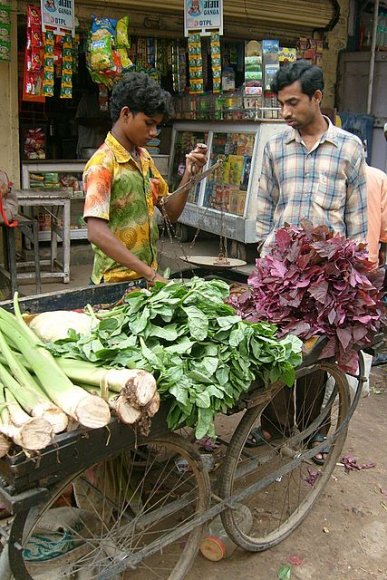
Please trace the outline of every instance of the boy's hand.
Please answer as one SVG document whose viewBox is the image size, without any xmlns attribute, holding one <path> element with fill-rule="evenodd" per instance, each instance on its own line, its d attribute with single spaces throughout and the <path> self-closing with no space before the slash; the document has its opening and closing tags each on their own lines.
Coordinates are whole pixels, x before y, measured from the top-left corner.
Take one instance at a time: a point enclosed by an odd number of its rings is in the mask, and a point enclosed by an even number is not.
<svg viewBox="0 0 387 580">
<path fill-rule="evenodd" d="M 188 171 L 190 175 L 194 175 L 200 172 L 203 168 L 207 161 L 207 155 L 208 149 L 206 145 L 202 144 L 197 144 L 194 150 L 191 151 L 186 157 L 186 171 Z"/>
</svg>

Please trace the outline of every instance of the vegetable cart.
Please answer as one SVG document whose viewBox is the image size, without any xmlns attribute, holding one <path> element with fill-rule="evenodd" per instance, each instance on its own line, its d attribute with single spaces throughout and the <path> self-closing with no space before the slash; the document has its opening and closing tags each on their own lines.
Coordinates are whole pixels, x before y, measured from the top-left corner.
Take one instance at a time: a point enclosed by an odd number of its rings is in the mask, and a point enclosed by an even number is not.
<svg viewBox="0 0 387 580">
<path fill-rule="evenodd" d="M 150 577 L 178 579 L 185 577 L 197 554 L 204 526 L 220 513 L 226 532 L 238 546 L 249 551 L 260 551 L 275 545 L 290 534 L 309 512 L 329 479 L 343 447 L 349 422 L 360 396 L 365 366 L 360 355 L 357 392 L 351 397 L 347 378 L 332 360 L 316 360 L 324 341 L 320 339 L 305 357 L 296 374 L 305 380 L 318 370 L 329 376 L 324 402 L 319 412 L 310 419 L 311 409 L 305 408 L 291 431 L 279 433 L 271 443 L 252 448 L 244 446 L 251 430 L 257 424 L 273 397 L 283 393 L 294 406 L 294 398 L 288 397 L 289 388 L 277 382 L 265 387 L 253 383 L 231 414 L 237 413 L 237 425 L 230 440 L 219 438 L 223 451 L 222 463 L 216 471 L 209 471 L 204 465 L 196 443 L 188 429 L 170 433 L 166 424 L 167 404 L 163 404 L 153 420 L 148 438 L 113 419 L 105 429 L 79 429 L 56 436 L 54 443 L 38 454 L 19 453 L 0 461 L 0 499 L 11 515 L 9 526 L 0 528 L 3 547 L 0 560 L 0 575 L 2 579 L 116 578 L 145 579 Z M 33 312 L 78 308 L 87 304 L 111 304 L 123 295 L 127 284 L 112 284 L 21 299 L 20 308 Z M 252 527 L 248 532 L 234 515 L 239 503 L 247 505 L 252 515 Z M 226 277 L 228 282 L 245 282 L 243 278 L 232 270 L 212 273 L 213 277 Z M 326 440 L 313 448 L 307 443 L 317 431 L 326 433 Z M 323 465 L 316 466 L 311 458 L 330 446 Z"/>
</svg>

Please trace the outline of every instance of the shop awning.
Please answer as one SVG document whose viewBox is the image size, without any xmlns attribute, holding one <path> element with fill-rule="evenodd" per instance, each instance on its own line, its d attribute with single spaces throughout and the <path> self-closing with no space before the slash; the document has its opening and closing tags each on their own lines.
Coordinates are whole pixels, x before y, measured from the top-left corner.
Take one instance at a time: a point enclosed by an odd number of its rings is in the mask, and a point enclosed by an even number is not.
<svg viewBox="0 0 387 580">
<path fill-rule="evenodd" d="M 312 34 L 313 30 L 328 28 L 338 17 L 339 6 L 337 0 L 289 0 L 275 3 L 271 0 L 224 0 L 224 34 L 225 38 L 246 39 L 279 38 L 283 40 L 296 40 L 299 36 Z M 138 33 L 146 31 L 162 36 L 183 35 L 183 0 L 153 0 L 149 2 L 138 0 L 77 0 L 76 7 L 80 18 L 90 18 L 91 13 L 100 16 L 110 16 L 128 14 L 132 17 L 132 24 Z"/>
</svg>

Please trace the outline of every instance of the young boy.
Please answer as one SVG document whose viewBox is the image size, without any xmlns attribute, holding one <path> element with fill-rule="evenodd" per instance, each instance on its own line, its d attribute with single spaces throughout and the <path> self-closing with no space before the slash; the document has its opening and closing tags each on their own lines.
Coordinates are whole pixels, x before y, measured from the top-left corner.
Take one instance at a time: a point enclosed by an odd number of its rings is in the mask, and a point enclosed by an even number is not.
<svg viewBox="0 0 387 580">
<path fill-rule="evenodd" d="M 140 281 L 144 279 L 151 284 L 164 279 L 157 273 L 157 250 L 158 228 L 154 209 L 168 193 L 168 186 L 157 169 L 150 155 L 144 147 L 149 140 L 156 137 L 159 124 L 172 114 L 171 96 L 145 73 L 130 73 L 114 86 L 110 102 L 110 112 L 113 125 L 104 143 L 91 158 L 85 168 L 83 178 L 85 194 L 84 218 L 87 224 L 88 238 L 92 244 L 95 255 L 91 280 L 94 284 L 127 281 Z M 206 147 L 196 148 L 186 156 L 186 168 L 180 184 L 185 184 L 194 173 L 201 170 L 206 162 Z M 184 208 L 188 195 L 188 189 L 173 196 L 165 206 L 165 211 L 172 222 L 177 220 Z"/>
</svg>

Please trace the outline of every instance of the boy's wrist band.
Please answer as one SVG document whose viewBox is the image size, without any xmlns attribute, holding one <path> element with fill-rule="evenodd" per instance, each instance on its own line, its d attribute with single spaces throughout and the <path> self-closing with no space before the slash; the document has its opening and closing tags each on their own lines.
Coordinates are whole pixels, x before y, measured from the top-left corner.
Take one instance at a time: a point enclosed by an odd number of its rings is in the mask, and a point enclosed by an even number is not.
<svg viewBox="0 0 387 580">
<path fill-rule="evenodd" d="M 157 275 L 157 271 L 155 270 L 152 271 L 154 272 L 152 277 L 150 278 L 146 278 L 147 282 L 152 282 L 156 279 Z"/>
</svg>

